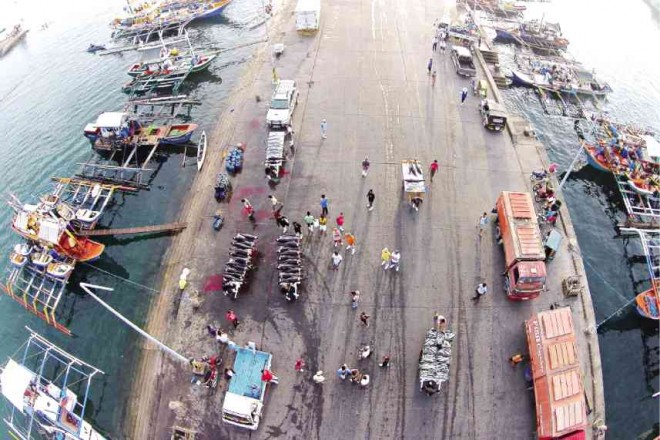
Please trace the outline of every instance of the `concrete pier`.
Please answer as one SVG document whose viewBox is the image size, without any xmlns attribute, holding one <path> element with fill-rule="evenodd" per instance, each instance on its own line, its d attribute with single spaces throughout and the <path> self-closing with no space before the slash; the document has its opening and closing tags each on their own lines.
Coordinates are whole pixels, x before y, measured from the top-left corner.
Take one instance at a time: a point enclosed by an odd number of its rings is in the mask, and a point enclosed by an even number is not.
<svg viewBox="0 0 660 440">
<path fill-rule="evenodd" d="M 194 429 L 206 438 L 395 439 L 530 439 L 535 429 L 534 395 L 527 389 L 522 368 L 513 369 L 506 360 L 514 353 L 527 352 L 523 321 L 556 302 L 572 307 L 588 400 L 593 411 L 588 420 L 605 419 L 598 344 L 588 287 L 581 298 L 563 298 L 561 280 L 575 274 L 586 280 L 568 213 L 564 207 L 560 227 L 565 239 L 557 258 L 548 265 L 548 290 L 537 299 L 521 303 L 508 301 L 503 290 L 503 255 L 491 228 L 479 239 L 477 225 L 480 214 L 491 211 L 501 190 L 530 190 L 529 172 L 544 166 L 545 156 L 542 146 L 518 133 L 492 133 L 483 128 L 474 95 L 460 104 L 460 90 L 471 82 L 456 75 L 447 53 L 431 53 L 433 19 L 456 13 L 453 2 L 373 0 L 322 1 L 322 27 L 316 35 L 302 36 L 295 32 L 293 0 L 275 4 L 275 16 L 269 23 L 270 43 L 285 43 L 286 49 L 280 60 L 272 60 L 269 47 L 260 48 L 251 62 L 210 140 L 205 167 L 195 180 L 179 220 L 189 226 L 175 238 L 163 264 L 162 294 L 154 301 L 147 329 L 187 356 L 198 357 L 216 352 L 218 346 L 204 328 L 211 323 L 229 329 L 223 314 L 231 307 L 243 322 L 230 338 L 240 344 L 255 341 L 259 349 L 273 353 L 273 370 L 281 382 L 269 388 L 262 425 L 256 433 L 225 426 L 221 420 L 224 380 L 215 394 L 190 384 L 190 371 L 147 346 L 134 385 L 134 397 L 128 406 L 126 435 L 131 438 L 167 438 L 173 425 Z M 319 197 L 324 194 L 330 199 L 330 230 L 338 213 L 345 214 L 345 228 L 357 237 L 357 254 L 346 253 L 338 271 L 329 270 L 333 247 L 330 233 L 305 238 L 305 288 L 298 302 L 288 303 L 277 288 L 275 237 L 281 232 L 273 222 L 268 193 L 285 203 L 282 213 L 299 224 L 307 211 L 320 215 Z M 270 188 L 264 175 L 267 106 L 272 87 L 273 66 L 281 79 L 296 79 L 301 95 L 294 117 L 295 151 L 288 156 L 287 173 L 278 187 Z M 456 336 L 449 382 L 441 394 L 429 398 L 418 389 L 417 364 L 425 332 L 436 311 L 446 316 Z M 228 244 L 236 231 L 258 235 L 261 254 L 249 285 L 234 302 L 217 291 L 217 280 L 227 259 Z M 411 210 L 403 195 L 400 161 L 417 158 L 427 167 L 436 158 L 441 166 L 418 213 Z M 223 171 L 222 154 L 226 145 L 246 143 L 244 171 L 232 179 L 235 193 L 229 202 L 218 205 L 212 196 L 215 173 Z M 371 384 L 364 390 L 336 379 L 335 372 L 344 362 L 371 374 Z M 400 272 L 385 272 L 379 267 L 381 248 L 400 249 L 402 259 Z M 228 221 L 220 233 L 212 230 L 210 217 L 220 206 Z M 239 201 L 246 196 L 256 209 L 256 226 L 248 221 Z M 358 361 L 358 348 L 367 342 L 375 346 L 374 360 Z M 478 282 L 488 282 L 490 292 L 476 304 L 470 301 Z M 192 269 L 183 297 L 176 286 L 183 267 Z M 439 75 L 434 87 L 426 69 L 430 56 Z M 370 188 L 376 192 L 375 210 L 366 210 L 366 193 Z M 361 290 L 359 309 L 350 308 L 350 290 Z M 389 369 L 379 369 L 376 360 L 387 353 L 392 359 Z M 368 155 L 372 165 L 368 175 L 362 178 L 360 163 Z M 311 380 L 316 370 L 324 370 L 326 382 L 318 386 Z M 188 298 L 197 289 L 204 300 L 198 309 Z M 361 325 L 357 315 L 363 311 L 371 315 L 369 328 Z M 307 365 L 304 372 L 294 372 L 294 362 L 302 357 Z M 320 122 L 328 119 L 327 139 L 321 140 Z M 227 366 L 233 355 L 221 348 Z M 478 62 L 479 78 L 488 77 Z"/>
</svg>

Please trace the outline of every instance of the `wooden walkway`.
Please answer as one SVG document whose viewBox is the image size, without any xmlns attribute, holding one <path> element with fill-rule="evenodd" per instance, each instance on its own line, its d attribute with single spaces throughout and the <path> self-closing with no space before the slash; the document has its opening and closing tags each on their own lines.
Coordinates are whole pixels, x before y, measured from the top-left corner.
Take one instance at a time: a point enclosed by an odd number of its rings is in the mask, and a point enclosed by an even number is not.
<svg viewBox="0 0 660 440">
<path fill-rule="evenodd" d="M 183 222 L 176 222 L 174 223 L 127 228 L 111 229 L 107 229 L 87 230 L 81 231 L 76 235 L 85 236 L 100 236 L 121 235 L 136 234 L 151 233 L 174 232 L 179 232 L 187 227 L 187 223 Z"/>
</svg>

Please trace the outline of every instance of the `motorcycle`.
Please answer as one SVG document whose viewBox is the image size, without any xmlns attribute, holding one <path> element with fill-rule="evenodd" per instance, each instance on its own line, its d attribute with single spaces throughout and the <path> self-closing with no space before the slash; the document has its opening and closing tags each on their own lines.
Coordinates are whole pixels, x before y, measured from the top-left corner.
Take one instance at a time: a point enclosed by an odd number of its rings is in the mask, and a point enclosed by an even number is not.
<svg viewBox="0 0 660 440">
<path fill-rule="evenodd" d="M 217 211 L 215 215 L 213 217 L 213 221 L 212 226 L 214 230 L 219 231 L 222 227 L 224 223 L 224 218 L 220 211 Z"/>
</svg>

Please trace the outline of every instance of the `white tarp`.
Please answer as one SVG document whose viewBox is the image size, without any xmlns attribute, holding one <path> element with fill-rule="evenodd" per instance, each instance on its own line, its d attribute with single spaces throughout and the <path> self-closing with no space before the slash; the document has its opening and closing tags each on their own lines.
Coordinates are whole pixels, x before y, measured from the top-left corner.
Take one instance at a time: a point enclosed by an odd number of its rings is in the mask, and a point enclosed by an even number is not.
<svg viewBox="0 0 660 440">
<path fill-rule="evenodd" d="M 102 128 L 118 128 L 122 125 L 127 114 L 122 112 L 107 112 L 103 113 L 98 117 L 95 126 Z"/>
<path fill-rule="evenodd" d="M 14 361 L 10 359 L 0 375 L 0 387 L 5 398 L 20 411 L 23 412 L 24 402 L 24 393 L 35 376 L 35 374 L 26 368 Z"/>
<path fill-rule="evenodd" d="M 646 135 L 641 137 L 645 141 L 648 155 L 651 157 L 656 157 L 656 158 L 660 157 L 660 144 L 656 139 L 651 136 Z"/>
</svg>

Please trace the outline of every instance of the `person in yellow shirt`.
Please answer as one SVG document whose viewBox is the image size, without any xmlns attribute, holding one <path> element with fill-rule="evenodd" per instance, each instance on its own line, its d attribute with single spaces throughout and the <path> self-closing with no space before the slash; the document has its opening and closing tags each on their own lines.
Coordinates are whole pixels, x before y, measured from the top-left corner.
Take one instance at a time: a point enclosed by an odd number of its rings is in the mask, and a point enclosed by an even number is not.
<svg viewBox="0 0 660 440">
<path fill-rule="evenodd" d="M 319 232 L 321 233 L 325 233 L 327 228 L 327 218 L 325 215 L 321 215 L 318 220 L 319 224 Z"/>
<path fill-rule="evenodd" d="M 386 270 L 389 266 L 391 255 L 391 253 L 387 247 L 385 247 L 381 252 L 381 266 Z"/>
</svg>

